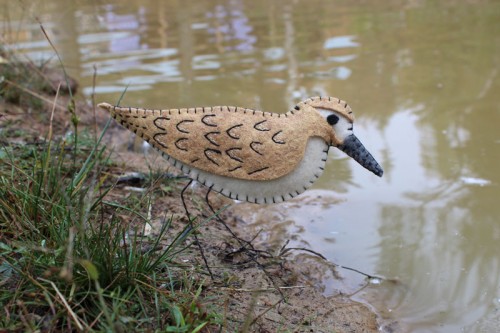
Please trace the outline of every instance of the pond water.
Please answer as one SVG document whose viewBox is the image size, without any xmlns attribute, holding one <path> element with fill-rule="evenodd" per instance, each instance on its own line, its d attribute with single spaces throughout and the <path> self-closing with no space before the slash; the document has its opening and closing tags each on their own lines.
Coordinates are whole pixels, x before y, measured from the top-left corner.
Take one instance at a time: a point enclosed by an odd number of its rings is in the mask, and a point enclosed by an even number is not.
<svg viewBox="0 0 500 333">
<path fill-rule="evenodd" d="M 15 40 L 12 47 L 36 61 L 55 59 L 36 22 L 37 16 L 51 37 L 71 75 L 78 79 L 84 94 L 96 93 L 96 100 L 116 103 L 127 88 L 121 104 L 154 108 L 203 106 L 227 104 L 283 113 L 302 99 L 316 95 L 336 96 L 349 102 L 356 114 L 355 133 L 386 170 L 383 178 L 376 177 L 333 148 L 325 172 L 315 186 L 316 190 L 295 201 L 263 210 L 279 210 L 281 220 L 290 222 L 282 237 L 290 237 L 327 257 L 333 262 L 399 281 L 373 284 L 357 293 L 355 297 L 369 303 L 382 317 L 388 331 L 396 321 L 398 331 L 425 332 L 496 332 L 500 326 L 500 38 L 500 2 L 475 0 L 420 1 L 276 0 L 219 0 L 188 2 L 175 0 L 79 1 L 47 0 L 31 4 L 0 0 L 2 44 Z M 341 269 L 340 274 L 354 281 L 362 277 Z M 95 88 L 92 79 L 95 71 L 97 75 Z"/>
</svg>

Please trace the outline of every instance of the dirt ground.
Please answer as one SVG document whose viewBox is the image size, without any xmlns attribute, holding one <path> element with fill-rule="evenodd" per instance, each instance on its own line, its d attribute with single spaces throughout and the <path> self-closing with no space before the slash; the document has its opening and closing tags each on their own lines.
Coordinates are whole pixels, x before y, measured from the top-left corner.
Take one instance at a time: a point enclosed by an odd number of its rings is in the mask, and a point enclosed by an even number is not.
<svg viewBox="0 0 500 333">
<path fill-rule="evenodd" d="M 322 278 L 326 275 L 336 277 L 335 267 L 311 252 L 288 251 L 286 247 L 274 248 L 264 242 L 250 225 L 240 215 L 242 207 L 217 194 L 211 194 L 210 198 L 215 210 L 230 205 L 220 214 L 223 220 L 236 236 L 247 241 L 252 241 L 250 245 L 233 237 L 220 221 L 208 218 L 212 215 L 204 201 L 206 190 L 200 187 L 192 187 L 186 193 L 188 208 L 192 216 L 206 216 L 197 220 L 202 222 L 198 230 L 198 237 L 214 278 L 210 278 L 208 272 L 201 274 L 193 271 L 204 286 L 200 303 L 203 308 L 219 309 L 221 317 L 225 320 L 224 331 L 273 332 L 377 332 L 379 327 L 376 315 L 365 305 L 351 300 L 343 290 L 337 290 L 335 295 L 327 297 L 322 294 Z M 35 144 L 48 135 L 53 96 L 44 94 L 46 101 L 40 111 L 13 104 L 0 103 L 0 129 L 7 132 L 8 144 Z M 177 174 L 177 171 L 155 154 L 150 161 L 145 160 L 143 155 L 131 152 L 134 145 L 141 144 L 132 138 L 131 134 L 116 124 L 112 124 L 106 135 L 106 145 L 115 149 L 112 159 L 122 166 L 116 172 L 116 177 L 131 172 L 148 172 L 148 164 L 169 173 Z M 157 197 L 152 210 L 153 224 L 145 227 L 144 232 L 154 235 L 160 229 L 164 219 L 173 216 L 179 230 L 187 223 L 179 192 L 187 180 L 177 183 L 166 195 Z M 81 127 L 102 129 L 109 117 L 104 111 L 94 108 L 90 102 L 78 101 L 76 107 Z M 63 96 L 58 98 L 52 123 L 54 137 L 61 136 L 71 130 L 71 116 L 67 110 L 68 98 Z M 199 249 L 195 246 L 182 255 L 180 259 L 185 263 L 192 263 L 194 267 L 205 267 Z M 141 185 L 125 181 L 109 194 L 109 200 L 139 189 Z M 58 75 L 52 75 L 50 79 L 57 86 Z M 240 250 L 243 244 L 248 250 Z M 23 135 L 15 135 L 21 130 Z"/>
<path fill-rule="evenodd" d="M 228 207 L 220 216 L 236 236 L 251 242 L 254 249 L 264 252 L 240 251 L 241 245 L 226 229 L 220 221 L 207 219 L 212 215 L 205 206 L 203 196 L 206 192 L 203 187 L 192 188 L 191 200 L 188 204 L 189 211 L 206 217 L 199 229 L 198 236 L 215 280 L 205 275 L 205 306 L 216 306 L 223 311 L 222 317 L 227 319 L 227 331 L 242 331 L 245 327 L 251 332 L 378 332 L 378 325 L 376 316 L 369 308 L 344 296 L 342 290 L 338 290 L 335 296 L 325 297 L 322 293 L 322 276 L 336 276 L 335 267 L 312 253 L 296 253 L 285 248 L 278 249 L 270 248 L 259 236 L 255 237 L 254 228 L 240 218 L 237 214 L 248 207 Z M 160 228 L 165 212 L 176 216 L 186 223 L 184 212 L 179 196 L 160 197 L 154 210 L 158 219 L 151 232 Z M 199 252 L 194 246 L 191 252 L 183 257 L 184 262 L 196 261 L 196 266 L 205 267 Z M 210 199 L 216 211 L 232 201 L 213 193 Z"/>
</svg>

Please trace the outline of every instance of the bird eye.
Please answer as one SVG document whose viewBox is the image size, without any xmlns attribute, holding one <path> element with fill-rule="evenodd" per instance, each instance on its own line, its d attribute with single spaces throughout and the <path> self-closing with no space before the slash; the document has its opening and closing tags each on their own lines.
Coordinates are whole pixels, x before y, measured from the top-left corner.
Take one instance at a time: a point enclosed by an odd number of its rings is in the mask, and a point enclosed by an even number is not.
<svg viewBox="0 0 500 333">
<path fill-rule="evenodd" d="M 330 125 L 335 125 L 339 121 L 339 117 L 337 115 L 333 114 L 332 114 L 328 116 L 327 117 L 326 119 L 327 121 Z"/>
</svg>

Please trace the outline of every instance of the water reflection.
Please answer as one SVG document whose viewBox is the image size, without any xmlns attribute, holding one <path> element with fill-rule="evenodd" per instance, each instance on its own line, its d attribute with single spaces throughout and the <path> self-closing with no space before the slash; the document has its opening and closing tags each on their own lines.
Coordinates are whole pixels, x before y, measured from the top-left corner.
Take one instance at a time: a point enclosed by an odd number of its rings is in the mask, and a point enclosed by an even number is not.
<svg viewBox="0 0 500 333">
<path fill-rule="evenodd" d="M 232 0 L 234 1 L 229 1 L 224 5 L 216 5 L 212 11 L 207 12 L 206 17 L 207 19 L 212 21 L 212 25 L 207 30 L 208 34 L 213 36 L 208 40 L 215 44 L 219 44 L 220 50 L 221 52 L 230 51 L 248 52 L 254 49 L 253 45 L 257 42 L 257 37 L 252 34 L 253 28 L 247 17 L 244 8 L 243 0 Z"/>
<path fill-rule="evenodd" d="M 84 93 L 91 93 L 94 68 L 99 72 L 96 90 L 102 100 L 116 101 L 127 87 L 124 104 L 149 106 L 153 108 L 229 104 L 275 111 L 286 111 L 298 100 L 311 95 L 334 95 L 350 101 L 357 116 L 355 127 L 358 136 L 384 166 L 384 179 L 377 179 L 334 149 L 318 188 L 334 191 L 320 194 L 331 199 L 332 205 L 319 205 L 314 193 L 283 208 L 266 208 L 268 230 L 280 228 L 278 233 L 269 232 L 269 241 L 279 244 L 288 238 L 322 253 L 335 262 L 383 276 L 398 278 L 399 283 L 372 285 L 357 296 L 369 300 L 389 321 L 412 331 L 455 332 L 460 329 L 473 332 L 493 327 L 500 321 L 500 222 L 499 132 L 500 108 L 498 103 L 500 50 L 499 35 L 500 4 L 494 1 L 390 2 L 360 4 L 356 1 L 335 3 L 325 0 L 304 1 L 203 1 L 190 6 L 178 1 L 117 1 L 70 3 L 51 0 L 27 9 L 41 18 L 73 75 L 79 77 Z M 21 20 L 22 12 L 9 3 L 10 25 L 4 22 L 4 31 L 17 31 L 6 26 L 19 27 L 15 47 L 32 59 L 49 59 L 52 54 L 37 25 Z M 360 278 L 343 271 L 356 288 Z"/>
</svg>

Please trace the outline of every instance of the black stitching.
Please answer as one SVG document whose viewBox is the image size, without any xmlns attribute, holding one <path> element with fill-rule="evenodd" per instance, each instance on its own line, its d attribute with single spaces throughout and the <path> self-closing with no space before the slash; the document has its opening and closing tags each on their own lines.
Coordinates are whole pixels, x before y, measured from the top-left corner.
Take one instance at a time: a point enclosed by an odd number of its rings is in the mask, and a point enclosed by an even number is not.
<svg viewBox="0 0 500 333">
<path fill-rule="evenodd" d="M 253 151 L 262 156 L 263 154 L 261 153 L 255 148 L 254 147 L 255 144 L 262 145 L 262 143 L 260 142 L 254 141 L 250 143 L 250 147 Z"/>
<path fill-rule="evenodd" d="M 298 111 L 299 109 L 300 111 L 300 107 L 297 105 L 293 108 Z"/>
<path fill-rule="evenodd" d="M 282 130 L 281 130 L 277 132 L 272 136 L 273 143 L 274 142 L 278 144 L 285 144 L 285 142 L 283 141 L 281 141 L 274 138 L 282 132 Z"/>
<path fill-rule="evenodd" d="M 189 140 L 186 138 L 180 138 L 176 140 L 175 144 L 176 148 L 178 148 L 180 150 L 184 151 L 188 151 L 187 149 L 179 146 L 178 143 L 182 141 Z"/>
<path fill-rule="evenodd" d="M 165 135 L 165 133 L 156 133 L 153 137 L 153 138 L 155 141 L 156 142 L 161 146 L 166 149 L 168 148 L 168 147 L 156 138 L 159 135 Z"/>
<path fill-rule="evenodd" d="M 227 135 L 232 138 L 235 139 L 240 139 L 240 137 L 235 135 L 233 135 L 230 133 L 234 128 L 243 126 L 243 124 L 239 124 L 235 125 L 231 127 L 227 130 L 226 131 Z"/>
<path fill-rule="evenodd" d="M 242 148 L 229 148 L 231 149 L 227 149 L 225 152 L 230 158 L 241 163 L 243 163 L 243 160 L 236 156 L 234 156 L 229 152 L 232 152 L 234 150 L 242 150 Z"/>
<path fill-rule="evenodd" d="M 228 172 L 232 172 L 236 170 L 241 168 L 241 166 L 238 166 L 231 169 L 228 169 Z"/>
<path fill-rule="evenodd" d="M 190 133 L 189 131 L 182 129 L 179 127 L 182 123 L 188 122 L 191 123 L 195 121 L 193 120 L 184 120 L 180 121 L 180 122 L 176 124 L 176 128 L 179 132 L 184 133 Z"/>
<path fill-rule="evenodd" d="M 211 149 L 208 148 L 204 150 L 204 154 L 208 160 L 209 160 L 216 165 L 219 166 L 219 164 L 213 159 L 208 155 L 208 152 L 212 152 L 221 155 L 221 152 L 219 150 Z"/>
<path fill-rule="evenodd" d="M 258 130 L 259 131 L 270 131 L 270 129 L 264 128 L 265 129 L 259 128 L 257 127 L 261 124 L 262 124 L 268 120 L 264 120 L 262 121 L 261 121 L 257 123 L 254 125 L 254 129 Z"/>
<path fill-rule="evenodd" d="M 208 123 L 206 119 L 205 121 L 205 118 L 210 117 L 214 117 L 217 115 L 213 114 L 211 114 L 203 116 L 201 120 L 203 124 L 204 124 L 210 127 L 217 127 L 217 125 Z"/>
<path fill-rule="evenodd" d="M 248 172 L 248 175 L 251 175 L 265 170 L 269 168 L 270 167 L 262 167 L 262 168 L 254 170 L 255 171 Z"/>
<path fill-rule="evenodd" d="M 215 134 L 220 134 L 220 132 L 218 131 L 212 131 L 214 132 L 209 132 L 204 135 L 205 138 L 212 144 L 216 146 L 220 146 L 217 142 L 209 137 L 210 135 Z"/>
</svg>

